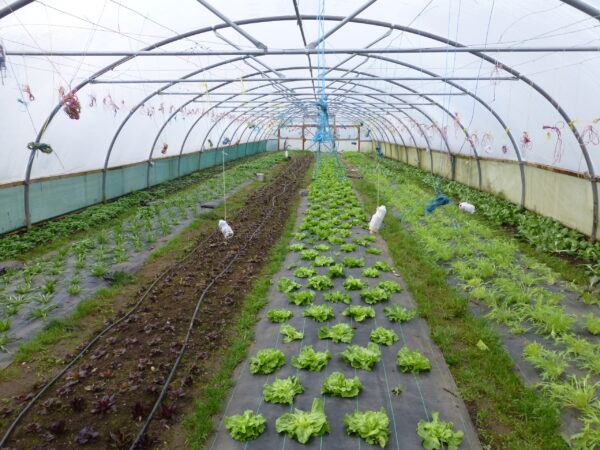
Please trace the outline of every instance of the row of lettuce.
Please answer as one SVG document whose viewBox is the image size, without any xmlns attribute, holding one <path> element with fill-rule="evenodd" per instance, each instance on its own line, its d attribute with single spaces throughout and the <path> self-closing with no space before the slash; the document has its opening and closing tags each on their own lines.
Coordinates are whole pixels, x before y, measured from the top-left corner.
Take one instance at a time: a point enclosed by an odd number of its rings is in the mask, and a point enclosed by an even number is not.
<svg viewBox="0 0 600 450">
<path fill-rule="evenodd" d="M 340 357 L 350 368 L 370 372 L 382 360 L 381 346 L 394 346 L 400 339 L 393 325 L 415 318 L 415 311 L 392 301 L 395 294 L 402 291 L 401 285 L 391 280 L 378 280 L 383 274 L 393 269 L 385 260 L 379 259 L 368 267 L 364 257 L 357 256 L 358 249 L 374 258 L 382 252 L 374 244 L 374 236 L 353 237 L 352 228 L 366 225 L 364 214 L 337 158 L 321 156 L 309 196 L 310 206 L 289 250 L 296 253 L 299 262 L 292 266 L 294 278 L 280 277 L 277 284 L 278 290 L 287 295 L 291 309 L 276 308 L 266 311 L 270 322 L 281 324 L 279 330 L 284 344 L 304 340 L 307 328 L 313 332 L 315 327 L 297 328 L 288 323 L 300 310 L 303 317 L 318 323 L 331 323 L 317 328 L 318 339 L 348 345 L 334 356 L 329 350 L 317 352 L 312 345 L 302 345 L 300 352 L 291 358 L 291 364 L 305 376 L 324 370 L 333 357 Z M 303 444 L 329 433 L 331 429 L 322 398 L 315 397 L 310 411 L 299 409 L 280 415 L 275 422 L 275 430 Z M 353 412 L 345 414 L 343 420 L 348 435 L 361 437 L 366 443 L 386 447 L 390 434 L 390 419 L 385 408 L 361 410 L 357 406 Z M 456 449 L 462 440 L 463 432 L 453 430 L 454 425 L 439 418 L 439 414 L 433 411 L 430 420 L 419 420 L 417 431 L 425 449 Z M 227 416 L 224 423 L 232 438 L 242 441 L 257 439 L 266 430 L 267 420 L 263 414 L 246 409 L 242 414 Z M 317 394 L 348 399 L 366 395 L 360 376 L 349 377 L 335 370 L 325 378 Z M 294 404 L 296 396 L 305 392 L 300 376 L 295 375 L 284 378 L 276 377 L 273 382 L 264 384 L 263 399 L 266 403 Z M 287 363 L 285 352 L 278 348 L 264 348 L 249 359 L 249 371 L 256 375 L 274 374 Z M 431 361 L 420 351 L 403 346 L 396 352 L 396 365 L 401 372 L 417 375 L 432 370 Z M 368 345 L 352 344 L 356 327 L 370 327 Z M 374 306 L 391 302 L 381 310 L 391 327 L 371 326 L 377 314 Z M 332 305 L 351 321 L 333 323 L 337 314 Z M 404 388 L 400 384 L 391 390 L 398 396 Z M 368 279 L 378 281 L 376 285 L 369 284 Z M 355 303 L 358 296 L 362 303 Z"/>
<path fill-rule="evenodd" d="M 504 202 L 484 194 L 475 194 L 455 183 L 443 182 L 424 176 L 425 184 L 417 177 L 423 175 L 410 166 L 379 158 L 367 158 L 360 155 L 352 155 L 348 158 L 360 168 L 366 179 L 379 186 L 381 193 L 399 213 L 399 217 L 418 238 L 427 253 L 448 269 L 449 276 L 456 281 L 474 305 L 483 305 L 483 312 L 487 318 L 503 325 L 513 334 L 528 336 L 521 356 L 538 370 L 540 391 L 559 407 L 576 411 L 581 423 L 580 431 L 570 437 L 572 447 L 583 449 L 596 448 L 600 445 L 600 403 L 597 393 L 600 386 L 600 345 L 597 337 L 600 333 L 599 299 L 583 292 L 575 285 L 564 280 L 546 265 L 521 253 L 516 243 L 495 233 L 493 228 L 472 217 L 462 214 L 456 204 L 443 205 L 429 215 L 425 214 L 424 205 L 434 197 L 435 188 L 449 194 L 458 194 L 461 201 L 477 199 L 478 210 L 487 217 Z M 522 230 L 532 230 L 527 219 L 523 221 Z M 508 220 L 495 218 L 491 223 L 502 224 Z M 520 211 L 521 217 L 533 217 L 528 213 Z M 594 249 L 589 243 L 580 248 Z"/>
</svg>

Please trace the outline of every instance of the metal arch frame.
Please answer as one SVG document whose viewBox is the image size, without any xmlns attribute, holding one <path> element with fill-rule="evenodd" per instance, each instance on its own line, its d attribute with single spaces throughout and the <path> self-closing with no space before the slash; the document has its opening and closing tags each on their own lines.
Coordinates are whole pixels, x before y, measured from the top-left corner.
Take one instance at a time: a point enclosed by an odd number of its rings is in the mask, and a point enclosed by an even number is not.
<svg viewBox="0 0 600 450">
<path fill-rule="evenodd" d="M 205 94 L 194 96 L 194 98 L 183 103 L 180 107 L 176 109 L 160 128 L 156 136 L 151 149 L 151 154 L 160 136 L 160 135 L 166 126 L 169 121 L 178 114 L 180 110 L 198 98 Z M 211 92 L 233 82 L 234 81 L 230 81 L 219 85 L 209 90 Z M 275 68 L 274 71 L 294 70 L 298 70 L 297 68 L 287 69 L 289 68 Z M 268 93 L 267 95 L 279 95 L 276 93 Z M 283 82 L 287 81 L 285 78 L 279 81 L 283 83 Z M 194 123 L 194 127 L 196 125 L 201 117 Z M 259 73 L 258 73 L 247 75 L 249 76 L 253 76 Z M 235 97 L 236 96 L 231 96 L 228 100 Z M 267 73 L 270 71 L 260 72 L 261 73 Z M 225 100 L 218 103 L 220 104 L 225 102 Z M 401 98 L 400 101 L 405 102 Z M 306 67 L 301 67 L 302 70 Z M 150 156 L 149 160 L 151 160 L 151 155 Z M 428 143 L 428 147 L 431 149 Z M 397 141 L 394 139 L 395 143 Z M 382 101 L 377 99 L 375 100 Z M 416 146 L 416 140 L 415 143 Z"/>
<path fill-rule="evenodd" d="M 428 138 L 418 123 L 404 110 L 397 108 L 397 111 L 407 116 L 411 121 L 417 125 L 426 142 L 430 157 L 430 162 L 431 172 L 434 173 L 432 148 Z M 414 108 L 429 120 L 434 127 L 438 130 L 443 139 L 449 154 L 454 160 L 454 156 L 451 150 L 447 140 L 433 119 L 426 113 L 419 108 Z M 282 72 L 288 70 L 296 70 L 303 69 L 306 67 L 293 66 L 291 67 L 277 68 L 249 74 L 245 77 L 255 76 L 259 73 L 264 74 L 274 72 Z M 361 83 L 357 83 L 352 80 L 348 80 L 345 84 L 350 84 L 364 88 L 370 89 L 381 93 L 385 93 L 385 91 Z M 474 146 L 470 143 L 475 155 L 478 168 L 479 182 L 480 189 L 482 182 L 482 177 L 478 154 Z M 350 72 L 374 77 L 377 79 L 373 74 L 334 67 L 329 69 L 331 71 L 335 70 L 339 71 Z M 382 104 L 387 104 L 386 101 L 371 96 L 367 93 L 356 93 L 356 95 L 361 95 L 368 96 L 373 99 Z M 454 118 L 449 111 L 436 102 L 429 99 L 432 104 L 439 107 L 451 117 Z M 184 104 L 176 110 L 168 120 L 169 121 L 178 113 L 181 108 L 186 107 L 189 102 Z M 166 123 L 160 130 L 153 144 L 153 149 L 158 139 L 160 134 L 166 125 Z M 407 103 L 406 101 L 393 95 L 389 96 L 403 103 Z M 218 103 L 221 104 L 237 96 L 232 96 Z M 224 83 L 210 90 L 211 91 L 223 87 Z M 416 148 L 417 144 L 411 132 L 411 137 Z M 397 83 L 392 83 L 403 88 L 407 88 L 404 85 Z M 284 83 L 287 79 L 282 79 L 278 82 Z M 195 126 L 202 117 L 201 117 L 192 125 Z M 468 133 L 463 129 L 468 139 Z M 264 95 L 278 95 L 270 93 Z M 378 80 L 383 81 L 392 82 L 389 80 Z M 395 138 L 394 143 L 399 144 Z M 407 89 L 413 92 L 415 91 L 409 88 Z M 403 123 L 401 120 L 394 116 L 398 120 Z M 192 131 L 189 129 L 188 134 Z M 232 83 L 228 81 L 226 84 Z M 301 90 L 301 87 L 296 88 Z M 452 174 L 454 177 L 454 170 Z"/>
<path fill-rule="evenodd" d="M 201 116 L 196 119 L 186 134 L 182 142 L 181 148 L 179 154 L 180 159 L 183 153 L 184 147 L 192 131 L 199 121 L 209 112 L 214 109 L 234 98 L 235 98 L 242 94 L 234 94 L 224 100 L 218 102 L 202 114 Z M 270 92 L 257 96 L 254 100 L 259 99 L 265 96 L 274 96 L 280 94 Z M 271 83 L 266 83 L 268 84 L 256 86 L 247 90 L 247 92 L 259 89 L 266 86 Z M 178 165 L 178 174 L 180 173 Z M 192 101 L 197 101 L 196 99 Z M 200 159 L 199 162 L 200 165 Z"/>
<path fill-rule="evenodd" d="M 102 202 L 106 201 L 106 181 L 109 161 L 115 144 L 121 132 L 131 117 L 148 101 L 165 90 L 177 84 L 176 82 L 171 82 L 149 94 L 134 106 L 123 120 L 113 135 L 106 154 L 103 168 L 102 169 Z M 248 57 L 236 57 L 212 65 L 206 66 L 200 69 L 187 74 L 181 77 L 181 79 L 186 79 L 199 73 L 218 67 L 222 65 L 231 63 L 246 59 Z M 150 158 L 147 163 L 150 163 Z"/>
<path fill-rule="evenodd" d="M 168 44 L 184 38 L 223 28 L 231 27 L 231 24 L 225 23 L 210 27 L 205 27 L 200 29 L 185 33 L 160 41 L 144 48 L 140 51 L 148 51 Z M 135 54 L 120 59 L 112 63 L 94 74 L 75 87 L 75 91 L 79 90 L 86 85 L 108 71 L 134 58 Z M 25 180 L 25 205 L 27 225 L 30 226 L 29 195 L 29 188 L 31 169 L 35 154 L 35 150 L 33 150 L 30 156 L 27 168 Z M 286 18 L 294 20 L 294 16 L 283 16 L 283 17 L 252 19 L 244 21 L 239 21 L 235 24 L 260 23 L 281 20 Z M 41 138 L 55 115 L 61 107 L 60 102 L 51 112 L 44 125 L 36 138 L 36 142 L 40 142 Z M 354 18 L 349 22 L 354 22 L 358 19 Z M 314 18 L 317 16 L 308 16 L 308 18 Z M 343 16 L 337 20 L 344 20 Z M 300 16 L 301 20 L 305 16 Z"/>
<path fill-rule="evenodd" d="M 563 108 L 542 88 L 530 79 L 508 65 L 502 65 L 502 69 L 516 76 L 523 81 L 528 84 L 548 101 L 560 115 L 566 123 L 573 124 L 569 127 L 578 142 L 588 168 L 588 173 L 591 183 L 593 199 L 593 222 L 591 235 L 594 240 L 598 227 L 598 190 L 594 167 L 588 151 L 579 131 Z M 424 37 L 456 47 L 466 47 L 455 41 L 427 32 L 409 27 L 402 26 L 369 19 L 363 19 L 354 17 L 349 22 L 396 29 Z M 146 47 L 141 51 L 148 51 L 178 40 L 211 30 L 229 27 L 229 24 L 220 24 L 215 26 L 180 34 Z M 25 199 L 25 213 L 28 228 L 31 224 L 29 205 L 29 189 L 31 170 L 36 151 L 33 150 L 28 161 L 26 175 L 24 183 Z M 77 86 L 74 90 L 79 90 L 90 82 L 106 72 L 135 57 L 135 55 L 130 55 L 116 61 L 97 72 Z M 275 16 L 266 18 L 250 19 L 234 22 L 238 25 L 288 20 L 299 20 L 294 16 Z M 39 143 L 44 133 L 52 119 L 61 107 L 58 103 L 52 111 L 37 136 L 35 142 Z M 499 61 L 479 51 L 468 51 L 473 55 L 488 62 L 497 65 Z M 322 20 L 343 21 L 345 17 L 335 16 L 324 16 Z M 300 18 L 304 20 L 315 20 L 317 16 L 301 15 Z"/>
</svg>

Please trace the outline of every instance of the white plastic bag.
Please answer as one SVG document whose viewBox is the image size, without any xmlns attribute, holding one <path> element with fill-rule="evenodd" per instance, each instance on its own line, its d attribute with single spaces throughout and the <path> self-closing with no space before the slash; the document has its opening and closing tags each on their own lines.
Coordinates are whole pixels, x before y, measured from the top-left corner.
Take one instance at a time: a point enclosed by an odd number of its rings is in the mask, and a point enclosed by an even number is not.
<svg viewBox="0 0 600 450">
<path fill-rule="evenodd" d="M 225 220 L 219 220 L 218 227 L 225 239 L 230 239 L 233 235 L 233 231 L 231 227 L 229 226 Z"/>
<path fill-rule="evenodd" d="M 471 204 L 466 202 L 463 202 L 459 204 L 459 209 L 464 212 L 471 214 L 473 214 L 474 213 L 476 209 L 474 205 Z"/>
<path fill-rule="evenodd" d="M 377 208 L 375 213 L 372 217 L 369 224 L 369 229 L 371 233 L 377 233 L 381 226 L 386 214 L 386 209 L 385 205 L 382 205 Z"/>
</svg>

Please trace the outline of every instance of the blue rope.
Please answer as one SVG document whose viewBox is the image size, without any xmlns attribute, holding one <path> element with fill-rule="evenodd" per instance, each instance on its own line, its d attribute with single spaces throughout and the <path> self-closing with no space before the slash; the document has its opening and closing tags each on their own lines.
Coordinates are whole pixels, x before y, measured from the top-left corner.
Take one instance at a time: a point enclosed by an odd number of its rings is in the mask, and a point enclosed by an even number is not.
<svg viewBox="0 0 600 450">
<path fill-rule="evenodd" d="M 426 211 L 425 215 L 428 215 L 434 212 L 438 207 L 451 203 L 451 201 L 449 197 L 445 195 L 442 194 L 438 195 L 425 207 L 425 211 Z"/>
</svg>

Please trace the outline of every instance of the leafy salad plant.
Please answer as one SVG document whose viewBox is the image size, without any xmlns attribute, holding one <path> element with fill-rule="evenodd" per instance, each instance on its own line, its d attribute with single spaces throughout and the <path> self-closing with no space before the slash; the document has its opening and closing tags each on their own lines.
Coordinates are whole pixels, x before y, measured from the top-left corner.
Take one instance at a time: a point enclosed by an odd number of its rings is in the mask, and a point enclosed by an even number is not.
<svg viewBox="0 0 600 450">
<path fill-rule="evenodd" d="M 382 327 L 377 327 L 371 331 L 370 336 L 370 340 L 375 343 L 384 345 L 389 346 L 393 345 L 395 342 L 399 340 L 397 333 L 393 330 Z"/>
<path fill-rule="evenodd" d="M 311 345 L 304 346 L 298 355 L 292 358 L 292 365 L 297 368 L 312 371 L 320 371 L 326 366 L 331 358 L 331 354 L 329 351 L 321 352 L 316 352 Z"/>
<path fill-rule="evenodd" d="M 372 307 L 368 306 L 357 305 L 353 305 L 346 308 L 343 312 L 344 316 L 352 317 L 356 322 L 361 322 L 368 318 L 375 318 L 375 311 Z"/>
<path fill-rule="evenodd" d="M 352 327 L 345 323 L 341 323 L 328 327 L 320 327 L 318 331 L 318 339 L 331 339 L 335 343 L 350 343 L 354 335 L 354 331 Z"/>
<path fill-rule="evenodd" d="M 347 378 L 340 372 L 332 372 L 324 381 L 322 386 L 321 393 L 324 394 L 328 394 L 339 397 L 348 398 L 356 397 L 361 391 L 363 387 L 359 377 Z"/>
<path fill-rule="evenodd" d="M 330 426 L 324 411 L 324 402 L 320 399 L 316 397 L 313 401 L 311 411 L 307 412 L 298 409 L 294 409 L 294 413 L 288 413 L 284 414 L 276 420 L 276 431 L 279 433 L 286 433 L 291 438 L 296 440 L 302 444 L 306 444 L 313 436 L 318 437 L 330 432 Z"/>
<path fill-rule="evenodd" d="M 292 376 L 285 378 L 276 378 L 273 383 L 264 385 L 263 390 L 263 396 L 266 402 L 272 403 L 289 404 L 291 405 L 294 402 L 295 396 L 304 392 L 304 388 L 301 384 L 297 376 Z"/>
<path fill-rule="evenodd" d="M 280 350 L 272 348 L 269 348 L 258 351 L 255 356 L 250 359 L 250 374 L 270 374 L 281 368 L 286 362 L 285 354 Z"/>
<path fill-rule="evenodd" d="M 296 305 L 301 306 L 312 304 L 313 301 L 316 294 L 312 291 L 300 291 L 298 292 L 293 292 L 288 295 L 290 302 Z"/>
<path fill-rule="evenodd" d="M 419 420 L 417 428 L 417 433 L 422 439 L 422 445 L 425 450 L 458 450 L 463 438 L 464 433 L 461 430 L 454 432 L 454 424 L 451 422 L 447 422 L 439 419 L 439 412 L 435 411 L 431 413 L 432 421 Z"/>
<path fill-rule="evenodd" d="M 389 419 L 384 408 L 381 408 L 380 411 L 356 411 L 350 414 L 346 414 L 344 418 L 344 424 L 347 428 L 348 434 L 353 435 L 357 435 L 364 439 L 366 443 L 373 445 L 379 445 L 382 449 L 387 445 L 391 431 L 389 425 Z"/>
<path fill-rule="evenodd" d="M 319 291 L 333 288 L 334 284 L 331 279 L 327 276 L 323 275 L 317 275 L 310 278 L 307 283 L 307 288 L 311 288 Z"/>
<path fill-rule="evenodd" d="M 280 334 L 284 335 L 284 338 L 282 340 L 283 343 L 287 343 L 291 342 L 295 340 L 302 340 L 304 337 L 304 332 L 301 332 L 291 325 L 287 324 L 280 325 Z"/>
<path fill-rule="evenodd" d="M 244 442 L 258 438 L 265 430 L 267 419 L 261 414 L 256 414 L 251 410 L 247 410 L 241 415 L 233 415 L 224 418 L 224 424 L 233 439 Z"/>
<path fill-rule="evenodd" d="M 301 288 L 302 286 L 298 283 L 297 282 L 286 277 L 282 277 L 278 282 L 278 290 L 284 293 L 288 293 L 288 294 Z"/>
<path fill-rule="evenodd" d="M 385 316 L 392 322 L 404 322 L 410 320 L 416 316 L 416 310 L 408 309 L 400 305 L 396 304 L 395 305 L 384 307 L 383 311 Z"/>
<path fill-rule="evenodd" d="M 267 317 L 271 322 L 276 323 L 281 323 L 287 321 L 293 317 L 293 312 L 288 310 L 282 309 L 272 309 L 267 312 Z"/>
<path fill-rule="evenodd" d="M 318 322 L 323 322 L 331 319 L 335 317 L 335 313 L 332 307 L 328 305 L 312 305 L 304 310 L 303 315 L 304 317 L 308 317 Z"/>
<path fill-rule="evenodd" d="M 431 364 L 428 358 L 422 354 L 419 350 L 412 352 L 406 347 L 402 347 L 398 352 L 397 357 L 397 364 L 402 372 L 410 372 L 414 374 L 417 374 L 423 371 L 427 371 L 431 370 Z"/>
<path fill-rule="evenodd" d="M 340 291 L 334 291 L 323 294 L 323 297 L 325 301 L 333 303 L 342 303 L 349 304 L 351 303 L 351 299 L 350 295 Z"/>
<path fill-rule="evenodd" d="M 350 276 L 345 279 L 343 286 L 344 285 L 345 290 L 360 290 L 367 287 L 368 283 L 364 282 L 363 280 Z"/>
<path fill-rule="evenodd" d="M 381 357 L 381 352 L 378 345 L 371 342 L 369 342 L 366 347 L 355 345 L 348 346 L 340 355 L 344 360 L 354 368 L 362 369 L 371 371 L 376 362 L 380 361 Z"/>
</svg>

